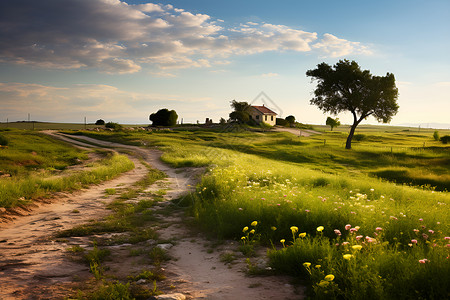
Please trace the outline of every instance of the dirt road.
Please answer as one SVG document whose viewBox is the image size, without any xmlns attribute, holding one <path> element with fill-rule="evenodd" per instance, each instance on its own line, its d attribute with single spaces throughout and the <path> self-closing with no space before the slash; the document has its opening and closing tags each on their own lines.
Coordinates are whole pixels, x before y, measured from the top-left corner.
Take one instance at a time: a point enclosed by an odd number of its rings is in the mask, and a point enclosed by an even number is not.
<svg viewBox="0 0 450 300">
<path fill-rule="evenodd" d="M 75 244 L 88 249 L 87 239 L 73 237 L 65 240 L 55 239 L 54 233 L 107 215 L 109 211 L 105 209 L 105 205 L 114 199 L 114 196 L 105 196 L 105 189 L 116 188 L 126 188 L 146 175 L 147 170 L 137 158 L 130 156 L 137 167 L 115 179 L 72 194 L 61 194 L 51 200 L 51 204 L 42 204 L 35 208 L 26 216 L 18 217 L 12 222 L 0 226 L 0 299 L 63 299 L 73 290 L 74 284 L 92 277 L 86 265 L 72 260 L 67 255 L 67 248 Z M 204 246 L 212 243 L 201 235 L 190 230 L 185 226 L 185 214 L 181 210 L 169 216 L 163 216 L 156 229 L 163 240 L 174 240 L 168 252 L 174 258 L 163 265 L 167 277 L 161 290 L 166 293 L 182 293 L 189 299 L 303 299 L 289 282 L 289 278 L 279 277 L 248 277 L 244 271 L 244 258 L 236 252 L 236 243 L 232 241 L 222 243 L 212 251 Z M 152 166 L 167 173 L 167 178 L 151 186 L 147 191 L 166 189 L 165 199 L 170 200 L 187 193 L 195 184 L 203 170 L 199 169 L 188 169 L 176 170 L 162 163 L 159 151 L 95 140 L 81 136 L 75 137 L 90 143 L 75 142 L 68 137 L 58 134 L 58 137 L 79 146 L 91 148 L 93 143 L 101 146 L 126 149 L 139 155 Z M 108 262 L 109 273 L 119 278 L 122 273 L 126 274 L 140 270 L 144 266 L 129 255 L 128 244 L 112 246 L 114 261 Z M 225 265 L 221 260 L 222 253 L 234 253 L 237 258 L 234 263 Z M 163 211 L 166 205 L 162 202 L 159 208 Z M 55 137 L 55 132 L 46 132 Z"/>
<path fill-rule="evenodd" d="M 312 130 L 303 129 L 291 128 L 275 126 L 273 129 L 275 131 L 284 132 L 288 132 L 293 134 L 297 136 L 303 136 L 307 137 L 311 135 L 320 134 L 322 133 Z"/>
</svg>

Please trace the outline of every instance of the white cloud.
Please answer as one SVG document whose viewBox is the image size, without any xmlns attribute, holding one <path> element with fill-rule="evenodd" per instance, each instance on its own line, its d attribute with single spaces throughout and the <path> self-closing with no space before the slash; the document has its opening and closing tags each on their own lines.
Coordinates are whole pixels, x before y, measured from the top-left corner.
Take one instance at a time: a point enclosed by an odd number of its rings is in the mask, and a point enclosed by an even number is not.
<svg viewBox="0 0 450 300">
<path fill-rule="evenodd" d="M 438 82 L 434 84 L 436 87 L 450 87 L 450 82 Z"/>
<path fill-rule="evenodd" d="M 330 57 L 340 57 L 345 56 L 351 54 L 361 54 L 368 55 L 372 54 L 371 50 L 366 46 L 358 42 L 353 42 L 343 39 L 341 39 L 331 34 L 325 33 L 323 39 L 312 46 L 313 48 L 318 49 L 323 53 L 323 56 Z"/>
<path fill-rule="evenodd" d="M 195 14 L 172 6 L 151 3 L 132 5 L 116 0 L 81 0 L 47 1 L 21 0 L 23 1 L 0 1 L 0 62 L 6 63 L 34 65 L 45 68 L 74 69 L 95 68 L 102 72 L 123 74 L 137 72 L 147 66 L 157 73 L 158 69 L 172 68 L 211 67 L 211 60 L 221 59 L 234 55 L 247 55 L 269 51 L 284 51 L 309 52 L 314 48 L 329 56 L 333 57 L 357 53 L 370 54 L 369 48 L 359 43 L 340 39 L 330 34 L 325 34 L 323 39 L 318 41 L 316 32 L 307 32 L 282 25 L 249 22 L 230 29 L 222 19 L 212 20 L 211 16 L 204 14 Z"/>
</svg>

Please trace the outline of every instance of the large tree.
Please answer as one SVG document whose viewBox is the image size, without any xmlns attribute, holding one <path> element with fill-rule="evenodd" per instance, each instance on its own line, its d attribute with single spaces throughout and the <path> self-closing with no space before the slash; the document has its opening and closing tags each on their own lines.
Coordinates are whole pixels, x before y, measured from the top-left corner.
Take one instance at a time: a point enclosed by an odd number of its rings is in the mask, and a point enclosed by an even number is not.
<svg viewBox="0 0 450 300">
<path fill-rule="evenodd" d="M 175 110 L 169 110 L 165 108 L 159 110 L 155 113 L 152 113 L 149 117 L 150 121 L 152 121 L 152 125 L 155 126 L 172 126 L 176 125 L 177 120 L 178 116 Z"/>
<path fill-rule="evenodd" d="M 360 66 L 354 61 L 341 60 L 333 66 L 323 63 L 319 64 L 316 69 L 306 71 L 306 75 L 317 81 L 317 85 L 314 94 L 314 98 L 310 100 L 310 103 L 317 106 L 324 112 L 328 112 L 334 115 L 344 111 L 349 111 L 353 116 L 353 122 L 346 143 L 346 149 L 351 149 L 351 143 L 356 127 L 365 119 L 370 116 L 376 118 L 379 122 L 388 123 L 397 112 L 399 107 L 397 103 L 398 94 L 398 90 L 395 84 L 395 76 L 391 73 L 387 73 L 386 76 L 374 76 L 367 70 L 361 70 Z"/>
</svg>

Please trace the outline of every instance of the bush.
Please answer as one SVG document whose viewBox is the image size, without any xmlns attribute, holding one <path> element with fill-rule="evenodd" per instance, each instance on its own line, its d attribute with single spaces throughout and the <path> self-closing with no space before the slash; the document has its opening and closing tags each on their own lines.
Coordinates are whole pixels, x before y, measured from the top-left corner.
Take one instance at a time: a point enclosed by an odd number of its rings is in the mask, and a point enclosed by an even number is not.
<svg viewBox="0 0 450 300">
<path fill-rule="evenodd" d="M 366 139 L 366 136 L 363 134 L 355 134 L 353 138 L 353 139 L 357 141 L 361 141 Z"/>
<path fill-rule="evenodd" d="M 285 126 L 289 125 L 289 122 L 286 120 L 282 118 L 276 118 L 276 125 Z"/>
<path fill-rule="evenodd" d="M 150 121 L 152 121 L 152 125 L 155 126 L 172 126 L 176 125 L 177 120 L 178 116 L 175 110 L 169 110 L 165 108 L 159 110 L 155 113 L 152 113 L 149 117 Z"/>
<path fill-rule="evenodd" d="M 0 136 L 0 145 L 4 146 L 8 145 L 8 139 L 5 137 L 1 135 Z"/>
<path fill-rule="evenodd" d="M 438 131 L 434 131 L 433 137 L 435 141 L 439 141 L 440 137 L 440 136 Z"/>
<path fill-rule="evenodd" d="M 105 124 L 105 127 L 108 128 L 112 129 L 116 131 L 118 131 L 122 130 L 123 127 L 120 124 L 112 122 L 109 122 Z"/>
<path fill-rule="evenodd" d="M 105 125 L 105 121 L 101 119 L 100 119 L 96 121 L 95 124 L 96 125 Z"/>
<path fill-rule="evenodd" d="M 442 137 L 441 136 L 440 141 L 444 144 L 448 144 L 450 141 L 450 135 L 447 135 Z"/>
</svg>

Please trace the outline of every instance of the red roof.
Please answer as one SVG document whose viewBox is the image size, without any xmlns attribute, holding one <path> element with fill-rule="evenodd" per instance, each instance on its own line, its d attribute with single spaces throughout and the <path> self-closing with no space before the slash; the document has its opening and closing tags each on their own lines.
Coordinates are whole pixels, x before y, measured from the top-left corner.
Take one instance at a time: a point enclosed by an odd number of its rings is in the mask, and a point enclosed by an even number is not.
<svg viewBox="0 0 450 300">
<path fill-rule="evenodd" d="M 250 106 L 252 107 L 258 111 L 263 114 L 273 114 L 278 115 L 275 112 L 268 108 L 263 105 L 264 106 Z"/>
</svg>

